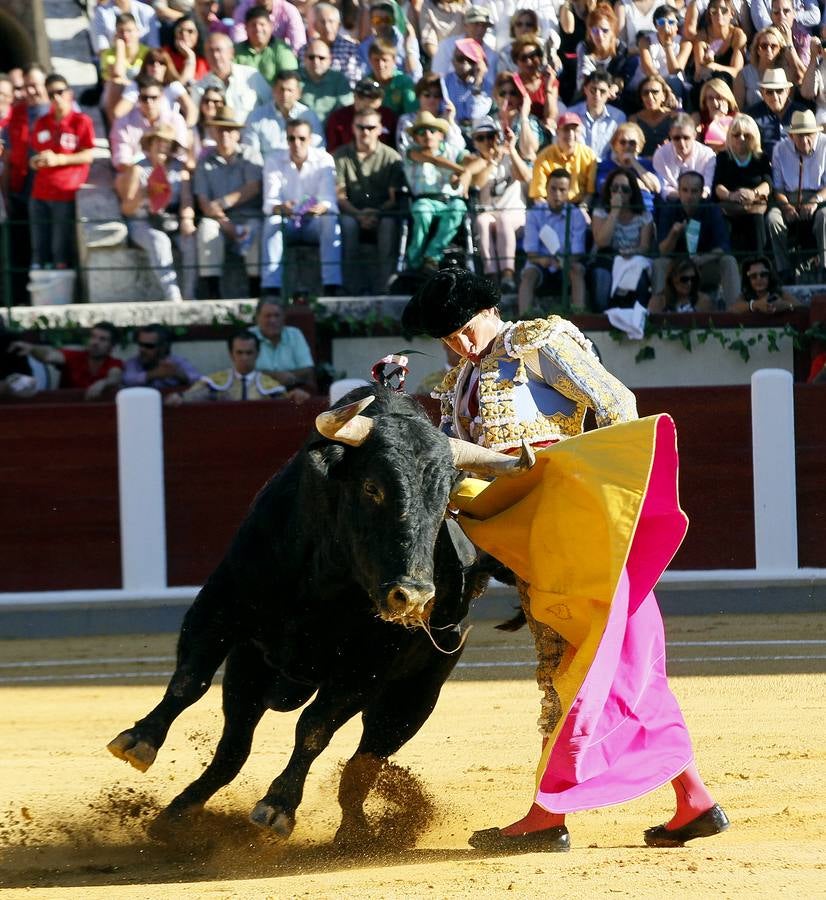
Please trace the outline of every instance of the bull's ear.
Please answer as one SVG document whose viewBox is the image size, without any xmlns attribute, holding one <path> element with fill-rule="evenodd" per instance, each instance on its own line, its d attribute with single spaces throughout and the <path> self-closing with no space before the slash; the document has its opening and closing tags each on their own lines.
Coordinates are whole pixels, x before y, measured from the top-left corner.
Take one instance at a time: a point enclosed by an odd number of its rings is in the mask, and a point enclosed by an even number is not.
<svg viewBox="0 0 826 900">
<path fill-rule="evenodd" d="M 367 438 L 371 432 L 374 424 L 373 419 L 359 414 L 376 399 L 374 395 L 369 395 L 356 402 L 319 414 L 316 419 L 316 427 L 319 433 L 331 440 L 351 446 L 360 446 Z"/>
</svg>

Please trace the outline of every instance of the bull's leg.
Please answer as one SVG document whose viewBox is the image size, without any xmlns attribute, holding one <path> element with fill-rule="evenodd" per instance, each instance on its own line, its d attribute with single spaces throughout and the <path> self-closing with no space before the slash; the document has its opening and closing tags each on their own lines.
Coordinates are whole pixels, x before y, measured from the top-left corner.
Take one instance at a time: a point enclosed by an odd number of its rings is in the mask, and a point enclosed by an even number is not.
<svg viewBox="0 0 826 900">
<path fill-rule="evenodd" d="M 337 730 L 364 707 L 366 700 L 365 693 L 356 686 L 339 683 L 333 686 L 322 687 L 315 699 L 304 710 L 298 720 L 294 750 L 286 767 L 272 783 L 266 795 L 257 803 L 250 816 L 252 823 L 271 828 L 286 838 L 291 834 L 295 825 L 295 812 L 302 799 L 304 786 L 311 764 L 327 746 Z"/>
<path fill-rule="evenodd" d="M 163 819 L 175 818 L 201 808 L 218 790 L 231 782 L 238 774 L 249 755 L 255 730 L 266 709 L 264 698 L 267 682 L 272 673 L 255 649 L 246 644 L 231 651 L 227 661 L 223 684 L 223 698 L 224 728 L 213 759 L 200 776 L 175 798 L 162 814 Z"/>
<path fill-rule="evenodd" d="M 153 763 L 172 723 L 181 712 L 201 698 L 210 686 L 213 677 L 235 639 L 236 625 L 230 615 L 232 597 L 227 580 L 216 573 L 203 588 L 185 616 L 178 644 L 176 667 L 162 700 L 149 714 L 121 733 L 107 745 L 111 753 L 143 772 Z"/>
<path fill-rule="evenodd" d="M 364 813 L 364 803 L 387 760 L 418 732 L 433 711 L 443 685 L 462 652 L 458 652 L 455 656 L 437 659 L 431 669 L 402 680 L 392 682 L 384 692 L 368 705 L 363 714 L 363 734 L 356 752 L 344 767 L 339 787 L 339 802 L 342 809 L 342 820 L 336 835 L 336 841 L 341 844 L 361 843 L 366 838 L 373 838 Z"/>
</svg>

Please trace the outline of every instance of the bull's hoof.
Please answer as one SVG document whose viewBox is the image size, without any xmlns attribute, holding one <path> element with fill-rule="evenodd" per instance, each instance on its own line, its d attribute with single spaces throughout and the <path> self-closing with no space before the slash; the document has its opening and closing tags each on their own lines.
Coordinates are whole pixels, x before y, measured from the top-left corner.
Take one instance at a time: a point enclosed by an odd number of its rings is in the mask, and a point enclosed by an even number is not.
<svg viewBox="0 0 826 900">
<path fill-rule="evenodd" d="M 288 838 L 294 829 L 295 825 L 295 816 L 274 807 L 262 799 L 256 805 L 250 814 L 250 820 L 253 824 L 273 830 L 281 837 Z"/>
<path fill-rule="evenodd" d="M 157 749 L 146 741 L 139 739 L 133 731 L 128 730 L 121 733 L 107 745 L 107 749 L 116 757 L 125 761 L 141 772 L 146 772 L 157 756 Z"/>
</svg>

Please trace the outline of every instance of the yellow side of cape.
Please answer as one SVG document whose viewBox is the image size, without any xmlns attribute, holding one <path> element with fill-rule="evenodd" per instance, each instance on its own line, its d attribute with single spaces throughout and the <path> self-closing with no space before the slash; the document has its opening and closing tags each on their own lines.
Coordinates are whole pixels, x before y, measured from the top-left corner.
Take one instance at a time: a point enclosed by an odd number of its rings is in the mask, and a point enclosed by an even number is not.
<svg viewBox="0 0 826 900">
<path fill-rule="evenodd" d="M 451 501 L 461 512 L 459 522 L 472 542 L 505 564 L 529 584 L 530 610 L 536 619 L 554 628 L 570 645 L 553 680 L 564 712 L 556 730 L 547 743 L 537 774 L 541 777 L 557 733 L 594 659 L 606 625 L 610 605 L 628 555 L 648 485 L 654 453 L 657 416 L 594 430 L 538 451 L 536 466 L 524 475 L 487 482 L 470 479 L 463 481 Z"/>
</svg>

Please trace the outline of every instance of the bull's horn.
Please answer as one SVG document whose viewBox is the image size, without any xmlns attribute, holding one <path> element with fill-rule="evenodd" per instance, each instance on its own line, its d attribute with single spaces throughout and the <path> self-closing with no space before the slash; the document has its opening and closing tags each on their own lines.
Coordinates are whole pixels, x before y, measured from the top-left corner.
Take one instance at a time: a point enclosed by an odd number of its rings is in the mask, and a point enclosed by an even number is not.
<svg viewBox="0 0 826 900">
<path fill-rule="evenodd" d="M 377 398 L 373 395 L 368 395 L 360 400 L 319 414 L 315 421 L 316 428 L 320 434 L 329 439 L 351 446 L 360 446 L 367 438 L 371 432 L 374 424 L 373 418 L 358 415 Z"/>
<path fill-rule="evenodd" d="M 535 453 L 530 445 L 523 439 L 521 453 L 519 457 L 503 454 L 459 439 L 449 438 L 456 468 L 484 476 L 515 475 L 532 468 L 535 463 Z"/>
</svg>

